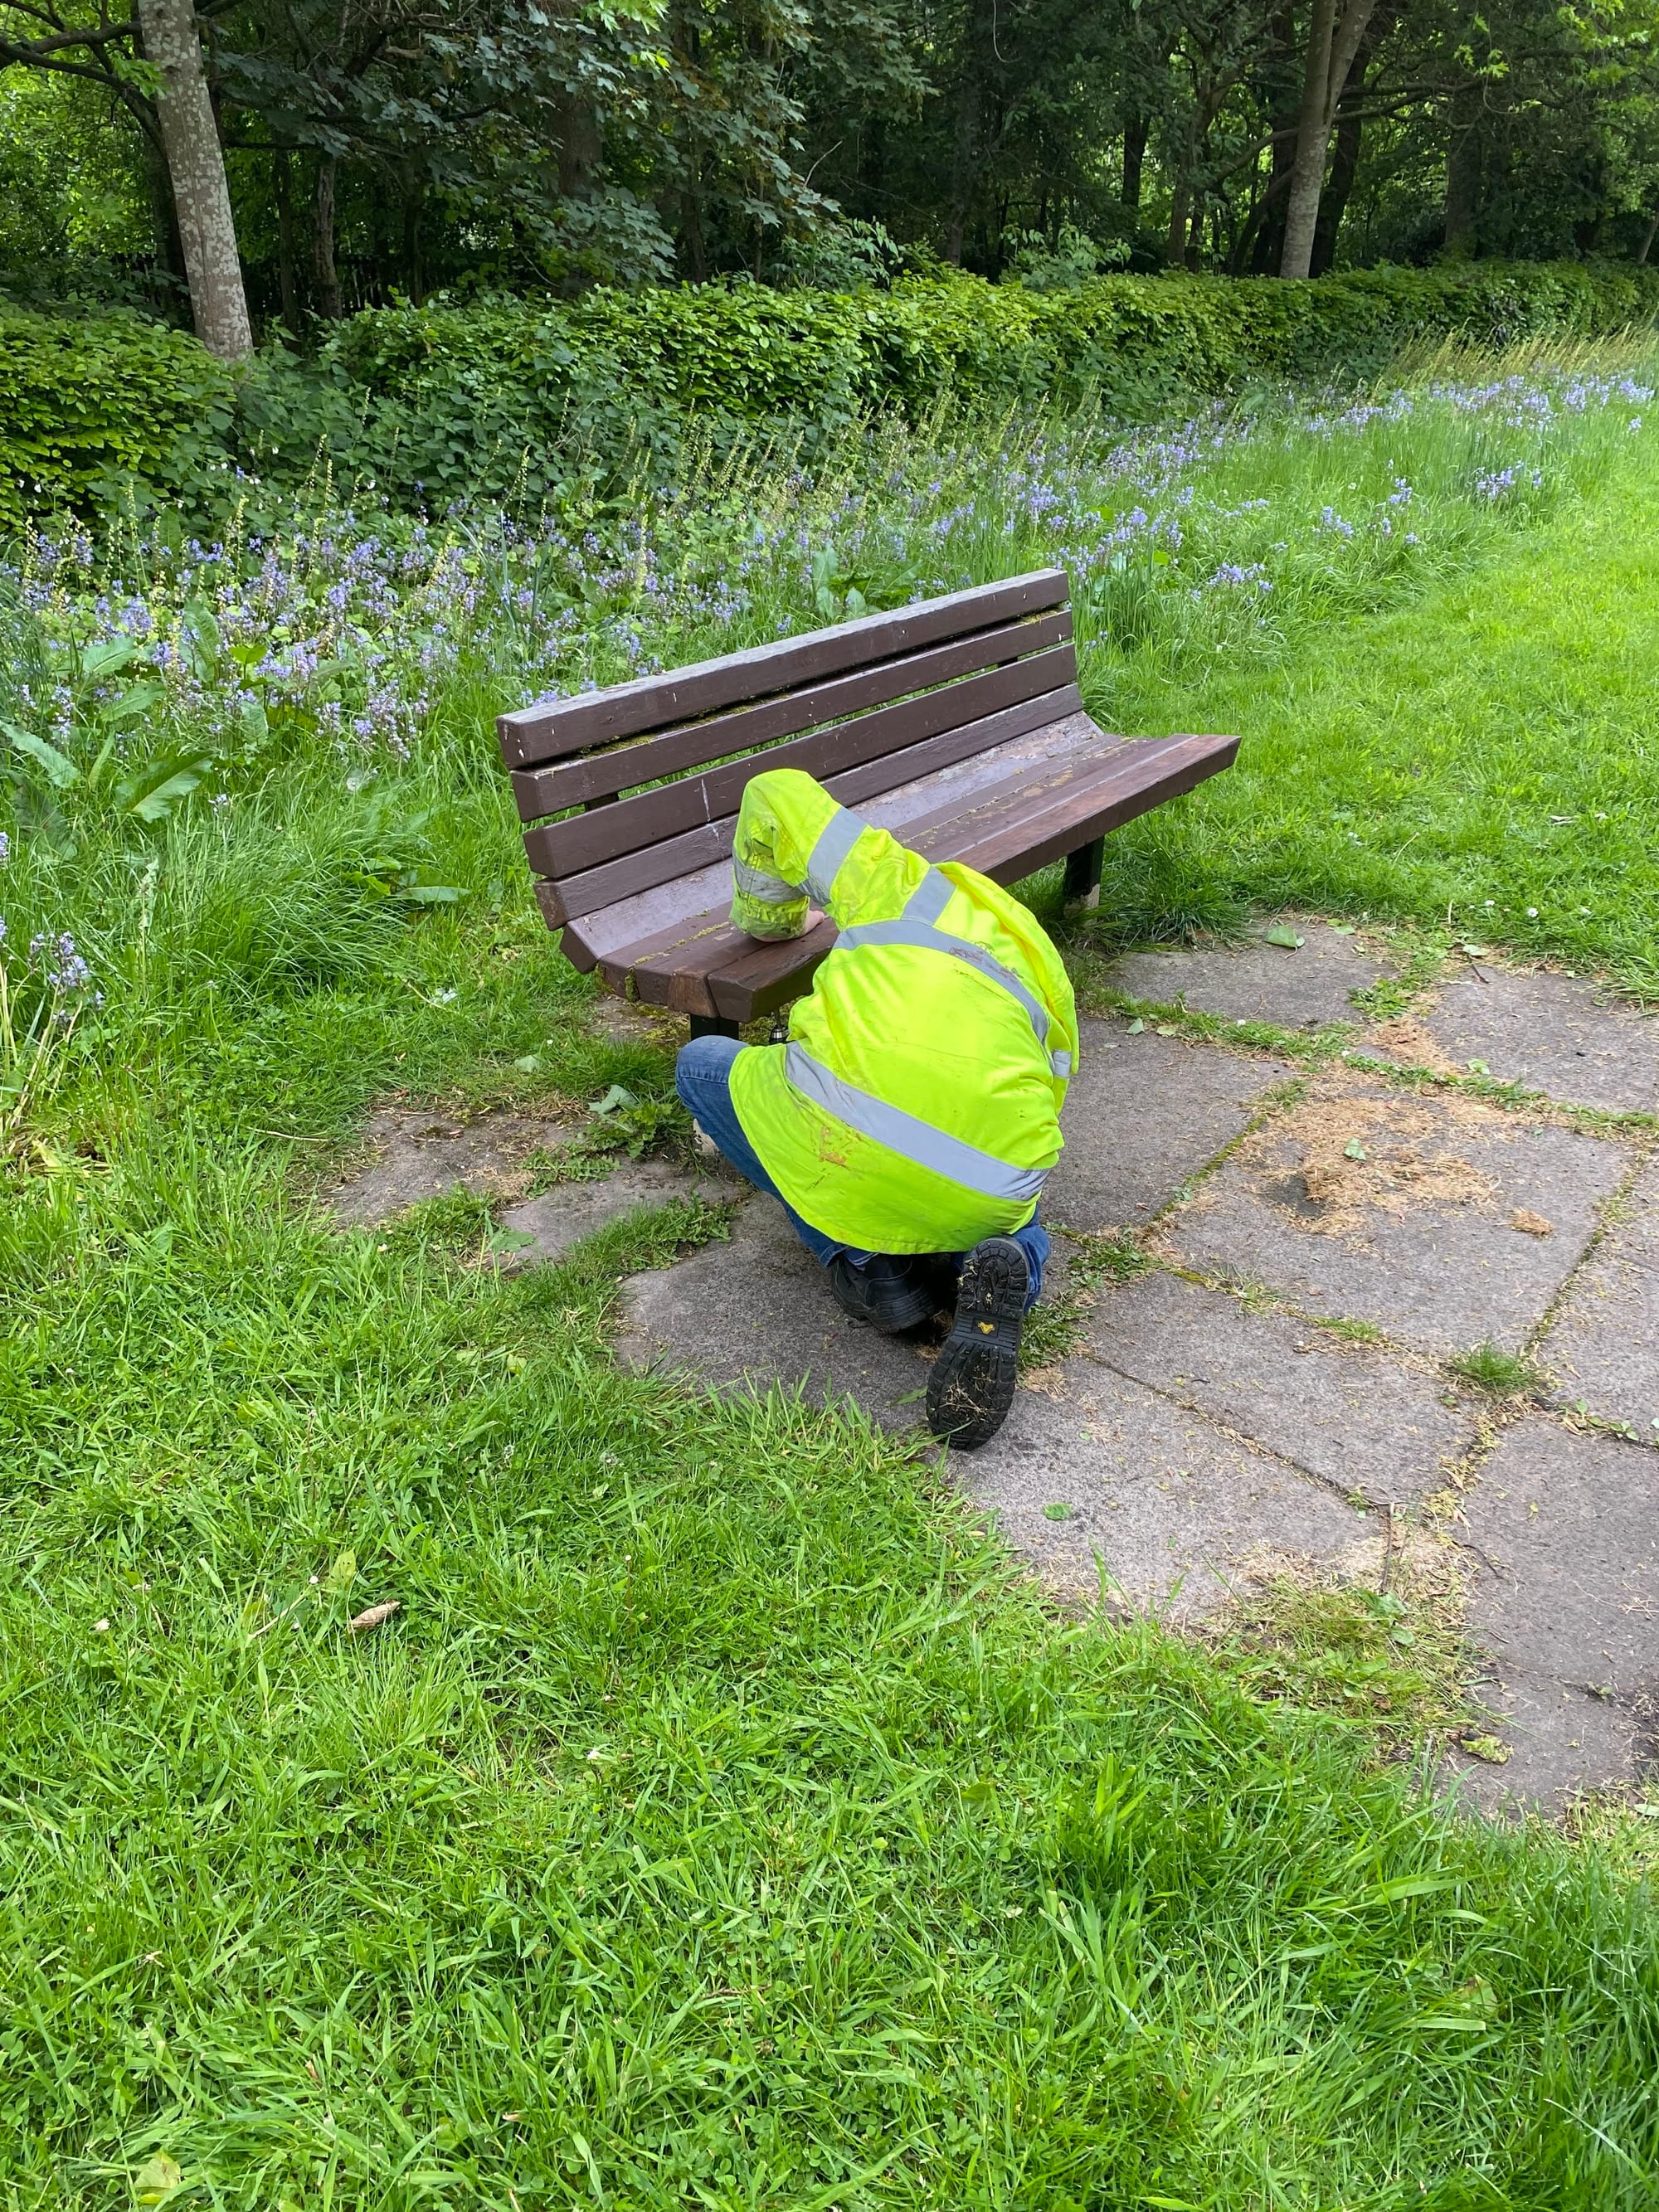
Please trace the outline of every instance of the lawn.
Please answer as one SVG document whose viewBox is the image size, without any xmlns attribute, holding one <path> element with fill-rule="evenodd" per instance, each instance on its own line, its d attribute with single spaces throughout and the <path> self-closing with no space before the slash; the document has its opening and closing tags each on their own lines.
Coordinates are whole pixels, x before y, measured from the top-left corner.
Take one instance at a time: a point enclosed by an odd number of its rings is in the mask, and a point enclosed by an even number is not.
<svg viewBox="0 0 1659 2212">
<path fill-rule="evenodd" d="M 1030 2212 L 1647 2207 L 1659 2187 L 1659 1966 L 1644 1816 L 1607 1816 L 1579 1837 L 1465 1824 L 1435 1806 L 1400 1732 L 1333 1712 L 1341 1670 L 1389 1660 L 1386 1622 L 1308 1659 L 1056 1617 L 953 1498 L 941 1469 L 858 1425 L 781 1401 L 714 1406 L 611 1366 L 605 1338 L 620 1274 L 723 1231 L 719 1213 L 682 1205 L 612 1231 L 564 1266 L 514 1279 L 477 1266 L 478 1208 L 436 1207 L 380 1235 L 335 1233 L 305 1194 L 375 1096 L 535 1104 L 667 1089 L 664 1060 L 601 1035 L 529 902 L 487 727 L 494 707 L 1058 556 L 1078 575 L 1091 697 L 1119 727 L 1243 729 L 1237 770 L 1115 841 L 1100 933 L 1113 941 L 1237 922 L 1253 902 L 1325 907 L 1602 963 L 1632 986 L 1653 985 L 1655 770 L 1644 679 L 1659 640 L 1647 374 L 1638 360 L 1438 372 L 1359 409 L 1299 405 L 1115 445 L 1088 424 L 963 431 L 877 439 L 841 478 L 694 477 L 643 518 L 301 518 L 280 542 L 94 545 L 64 533 L 22 551 L 9 594 L 3 951 L 10 957 L 9 1176 L 0 1193 L 0 2204 L 295 2207 L 1030 2208 Z M 383 1628 L 351 1637 L 351 1615 L 396 1599 Z"/>
</svg>

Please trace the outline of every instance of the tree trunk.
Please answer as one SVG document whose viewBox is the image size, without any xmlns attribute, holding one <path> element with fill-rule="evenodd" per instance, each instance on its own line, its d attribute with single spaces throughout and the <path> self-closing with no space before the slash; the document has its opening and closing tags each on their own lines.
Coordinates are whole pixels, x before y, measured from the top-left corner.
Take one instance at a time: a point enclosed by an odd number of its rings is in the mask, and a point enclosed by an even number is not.
<svg viewBox="0 0 1659 2212">
<path fill-rule="evenodd" d="M 1334 264 L 1337 238 L 1358 171 L 1363 134 L 1363 121 L 1355 114 L 1338 117 L 1330 173 L 1320 201 L 1310 273 L 1316 276 L 1328 273 Z"/>
<path fill-rule="evenodd" d="M 313 260 L 319 313 L 328 321 L 342 319 L 343 308 L 335 252 L 335 217 L 337 161 L 335 156 L 324 155 L 319 161 L 316 177 L 313 207 Z"/>
<path fill-rule="evenodd" d="M 1166 252 L 1168 265 L 1172 269 L 1184 266 L 1190 204 L 1190 183 L 1185 170 L 1177 177 L 1173 191 Z"/>
<path fill-rule="evenodd" d="M 1285 279 L 1303 279 L 1310 275 L 1332 125 L 1351 70 L 1372 14 L 1376 0 L 1349 0 L 1339 22 L 1336 0 L 1311 0 L 1306 64 L 1298 114 L 1296 149 L 1286 202 L 1285 238 L 1279 274 Z"/>
<path fill-rule="evenodd" d="M 1444 210 L 1444 251 L 1449 255 L 1463 258 L 1472 253 L 1481 192 L 1482 150 L 1478 94 L 1461 96 L 1452 108 L 1452 135 L 1448 151 Z"/>
<path fill-rule="evenodd" d="M 1311 0 L 1306 61 L 1292 166 L 1285 210 L 1285 237 L 1279 272 L 1282 278 L 1298 279 L 1308 276 L 1326 162 L 1329 121 L 1326 103 L 1335 24 L 1336 0 Z"/>
<path fill-rule="evenodd" d="M 562 198 L 578 197 L 591 191 L 603 151 L 599 125 L 592 106 L 573 96 L 566 97 L 559 111 L 558 188 Z"/>
<path fill-rule="evenodd" d="M 424 281 L 421 247 L 422 224 L 426 193 L 425 181 L 418 177 L 408 179 L 402 198 L 401 276 L 406 295 L 416 307 L 424 303 Z"/>
<path fill-rule="evenodd" d="M 292 197 L 291 151 L 286 147 L 277 147 L 273 153 L 273 193 L 277 225 L 279 301 L 282 322 L 292 334 L 300 334 L 301 304 L 295 239 L 296 234 Z"/>
<path fill-rule="evenodd" d="M 1121 198 L 1122 205 L 1138 210 L 1140 204 L 1145 159 L 1148 137 L 1148 123 L 1145 115 L 1138 113 L 1130 118 L 1125 126 Z"/>
<path fill-rule="evenodd" d="M 1644 234 L 1640 246 L 1634 258 L 1637 265 L 1645 264 L 1656 235 L 1659 231 L 1659 211 L 1650 219 Z"/>
<path fill-rule="evenodd" d="M 224 360 L 241 360 L 252 353 L 252 331 L 221 143 L 212 108 L 192 0 L 137 0 L 146 53 L 159 73 L 158 118 L 176 212 L 197 335 L 206 349 Z"/>
</svg>

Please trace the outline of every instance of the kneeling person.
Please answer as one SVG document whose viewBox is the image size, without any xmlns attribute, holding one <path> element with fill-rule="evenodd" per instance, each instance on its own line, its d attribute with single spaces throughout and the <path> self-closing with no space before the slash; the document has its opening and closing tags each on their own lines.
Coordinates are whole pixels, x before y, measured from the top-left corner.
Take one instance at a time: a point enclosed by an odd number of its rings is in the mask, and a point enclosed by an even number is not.
<svg viewBox="0 0 1659 2212">
<path fill-rule="evenodd" d="M 932 1370 L 927 1402 L 931 1427 L 964 1450 L 985 1443 L 998 1429 L 1013 1398 L 1022 1319 L 1039 1294 L 1049 1243 L 1036 1218 L 1040 1187 L 1062 1148 L 1058 1119 L 1079 1049 L 1073 993 L 1059 955 L 1032 914 L 988 879 L 955 862 L 934 866 L 841 805 L 810 775 L 787 769 L 761 773 L 745 788 L 735 840 L 733 922 L 754 938 L 777 940 L 802 935 L 812 904 L 825 910 L 840 933 L 808 995 L 793 1006 L 787 1044 L 751 1048 L 717 1036 L 695 1040 L 678 1055 L 676 1087 L 702 1131 L 750 1182 L 779 1197 L 846 1310 L 890 1334 L 919 1325 L 955 1295 L 956 1322 Z"/>
</svg>

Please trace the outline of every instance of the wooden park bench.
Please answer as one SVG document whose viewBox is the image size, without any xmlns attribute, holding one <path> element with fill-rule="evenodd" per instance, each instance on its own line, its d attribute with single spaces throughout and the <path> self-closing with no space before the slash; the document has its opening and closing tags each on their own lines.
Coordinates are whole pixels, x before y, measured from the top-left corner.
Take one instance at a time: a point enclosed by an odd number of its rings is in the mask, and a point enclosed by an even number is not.
<svg viewBox="0 0 1659 2212">
<path fill-rule="evenodd" d="M 802 994 L 837 935 L 826 918 L 789 943 L 756 942 L 730 924 L 731 859 L 738 811 L 746 782 L 763 769 L 791 766 L 811 772 L 838 799 L 933 860 L 958 860 L 1006 884 L 1064 857 L 1068 908 L 1097 901 L 1104 834 L 1228 766 L 1238 739 L 1209 735 L 1131 741 L 1103 733 L 1082 708 L 1065 572 L 1048 569 L 919 603 L 655 676 L 507 714 L 498 723 L 544 916 L 579 970 L 597 969 L 611 991 L 690 1016 L 692 1034 L 726 1034 Z"/>
</svg>

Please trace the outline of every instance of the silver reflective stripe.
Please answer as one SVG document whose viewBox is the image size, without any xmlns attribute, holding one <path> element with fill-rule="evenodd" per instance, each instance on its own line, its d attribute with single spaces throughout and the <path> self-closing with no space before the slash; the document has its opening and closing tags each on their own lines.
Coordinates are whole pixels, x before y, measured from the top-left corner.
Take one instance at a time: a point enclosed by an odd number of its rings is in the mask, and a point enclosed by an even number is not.
<svg viewBox="0 0 1659 2212">
<path fill-rule="evenodd" d="M 868 825 L 851 811 L 839 807 L 815 842 L 807 866 L 807 886 L 811 896 L 821 902 L 828 902 L 836 874 L 852 848 Z"/>
<path fill-rule="evenodd" d="M 1039 1044 L 1046 1039 L 1050 1018 L 1047 1008 L 1016 975 L 983 947 L 913 918 L 908 906 L 902 918 L 896 921 L 858 926 L 842 931 L 833 949 L 836 953 L 863 945 L 905 945 L 940 951 L 970 966 L 1013 996 L 1027 1012 Z"/>
<path fill-rule="evenodd" d="M 805 884 L 791 884 L 782 879 L 734 859 L 732 865 L 735 888 L 743 895 L 763 903 L 786 903 L 806 896 Z"/>
<path fill-rule="evenodd" d="M 1068 1051 L 1056 1050 L 1050 1056 L 1054 1076 L 1060 1080 L 1069 1080 L 1072 1068 L 1072 1055 Z"/>
<path fill-rule="evenodd" d="M 956 888 L 939 869 L 930 867 L 923 880 L 906 902 L 903 911 L 905 920 L 927 924 L 936 923 Z"/>
<path fill-rule="evenodd" d="M 786 1046 L 785 1073 L 793 1088 L 833 1117 L 908 1159 L 981 1195 L 1018 1203 L 1036 1198 L 1048 1170 L 1016 1168 L 847 1083 L 817 1061 L 796 1043 Z"/>
</svg>

